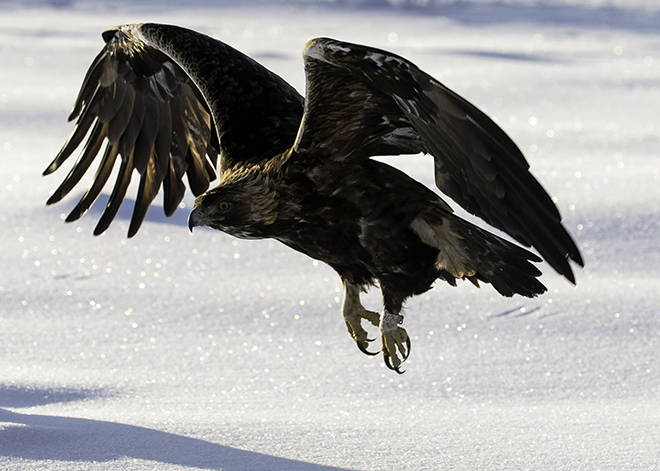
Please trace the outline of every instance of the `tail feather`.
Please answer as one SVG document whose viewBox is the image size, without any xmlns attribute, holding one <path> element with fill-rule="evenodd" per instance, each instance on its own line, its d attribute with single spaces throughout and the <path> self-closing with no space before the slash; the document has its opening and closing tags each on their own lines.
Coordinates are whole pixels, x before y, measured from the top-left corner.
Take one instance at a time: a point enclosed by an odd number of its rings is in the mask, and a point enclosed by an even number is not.
<svg viewBox="0 0 660 471">
<path fill-rule="evenodd" d="M 465 251 L 475 270 L 474 274 L 467 274 L 462 277 L 478 285 L 479 281 L 491 284 L 501 295 L 509 297 L 517 294 L 528 297 L 534 297 L 548 290 L 537 278 L 543 273 L 530 262 L 542 262 L 541 258 L 526 249 L 505 240 L 474 225 L 452 214 L 444 216 L 449 218 L 452 228 L 460 238 Z M 455 277 L 445 270 L 441 270 L 440 277 L 455 285 Z"/>
</svg>

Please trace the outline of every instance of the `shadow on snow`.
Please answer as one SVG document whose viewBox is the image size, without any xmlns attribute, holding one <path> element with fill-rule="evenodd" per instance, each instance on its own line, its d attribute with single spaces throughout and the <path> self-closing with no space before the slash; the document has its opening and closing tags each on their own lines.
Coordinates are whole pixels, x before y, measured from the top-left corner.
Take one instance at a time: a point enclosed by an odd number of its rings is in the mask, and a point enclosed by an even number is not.
<svg viewBox="0 0 660 471">
<path fill-rule="evenodd" d="M 49 404 L 81 401 L 86 399 L 103 398 L 111 397 L 113 394 L 101 389 L 89 389 L 81 388 L 77 389 L 69 388 L 46 388 L 27 386 L 23 386 L 0 384 L 0 407 L 22 408 L 27 407 L 41 406 Z"/>
<path fill-rule="evenodd" d="M 0 456 L 30 460 L 41 460 L 105 462 L 126 457 L 201 469 L 222 469 L 230 471 L 251 471 L 257 469 L 296 471 L 349 471 L 340 468 L 278 457 L 234 448 L 202 440 L 137 426 L 104 421 L 54 416 L 21 414 L 0 408 L 0 423 L 12 424 L 1 429 Z"/>
</svg>

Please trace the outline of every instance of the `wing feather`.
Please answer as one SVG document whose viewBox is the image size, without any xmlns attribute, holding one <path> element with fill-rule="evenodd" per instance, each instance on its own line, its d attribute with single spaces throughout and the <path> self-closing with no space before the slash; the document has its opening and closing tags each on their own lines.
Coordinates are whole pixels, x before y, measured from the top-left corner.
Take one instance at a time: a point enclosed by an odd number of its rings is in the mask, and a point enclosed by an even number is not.
<svg viewBox="0 0 660 471">
<path fill-rule="evenodd" d="M 137 171 L 141 175 L 145 172 L 152 154 L 152 151 L 158 135 L 158 131 L 160 124 L 160 114 L 157 101 L 151 96 L 143 96 L 144 104 L 144 115 L 148 119 L 143 119 L 139 130 L 139 134 L 135 142 L 134 155 L 134 164 Z"/>
<path fill-rule="evenodd" d="M 170 164 L 170 150 L 172 147 L 172 115 L 170 107 L 166 104 L 162 102 L 159 102 L 159 113 L 160 121 L 155 143 L 154 146 L 157 158 L 157 166 L 160 170 L 160 174 L 164 177 Z"/>
<path fill-rule="evenodd" d="M 102 190 L 118 155 L 122 156 L 122 164 L 108 204 L 94 233 L 100 233 L 109 226 L 124 198 L 134 172 L 140 174 L 138 193 L 129 230 L 131 236 L 138 230 L 159 188 L 164 187 L 164 211 L 169 216 L 177 209 L 186 189 L 182 179 L 186 176 L 191 190 L 196 196 L 203 193 L 217 176 L 218 164 L 224 169 L 253 164 L 273 157 L 292 146 L 302 116 L 303 99 L 292 87 L 279 77 L 243 54 L 205 35 L 174 26 L 144 24 L 122 26 L 103 32 L 105 46 L 95 58 L 86 74 L 68 120 L 77 120 L 70 137 L 43 174 L 48 175 L 56 170 L 87 140 L 79 157 L 64 181 L 47 202 L 54 203 L 70 192 L 100 154 L 103 142 L 107 143 L 92 183 L 67 220 L 75 220 L 86 212 Z"/>
<path fill-rule="evenodd" d="M 178 177 L 174 161 L 170 159 L 169 163 L 163 184 L 163 191 L 164 213 L 169 217 L 174 214 L 183 197 L 183 183 Z"/>
<path fill-rule="evenodd" d="M 303 113 L 303 99 L 298 92 L 280 77 L 245 55 L 223 43 L 198 33 L 168 25 L 145 24 L 139 26 L 139 34 L 152 44 L 158 44 L 161 50 L 182 66 L 183 70 L 196 70 L 198 74 L 195 83 L 208 104 L 215 125 L 220 146 L 220 168 L 224 170 L 239 166 L 257 164 L 276 156 L 289 149 L 295 140 Z M 176 78 L 180 70 L 172 70 Z"/>
<path fill-rule="evenodd" d="M 72 132 L 60 151 L 44 172 L 43 174 L 47 175 L 57 170 L 80 145 L 87 134 L 90 128 L 95 121 L 95 118 L 90 112 L 81 117 L 81 119 L 76 123 Z"/>
<path fill-rule="evenodd" d="M 125 86 L 122 101 L 120 106 L 108 122 L 109 124 L 107 139 L 110 143 L 114 143 L 122 137 L 127 128 L 134 110 L 135 98 L 135 92 L 133 88 Z M 106 122 L 101 118 L 100 118 L 102 122 Z"/>
<path fill-rule="evenodd" d="M 98 105 L 90 108 L 91 112 L 97 111 L 98 117 L 103 123 L 107 123 L 111 121 L 119 110 L 124 102 L 124 98 L 128 87 L 123 78 L 119 78 L 109 86 L 104 96 L 99 95 L 100 99 Z"/>
<path fill-rule="evenodd" d="M 123 158 L 113 190 L 103 213 L 94 230 L 94 235 L 99 235 L 107 229 L 115 217 L 126 193 L 131 179 L 131 173 L 133 166 L 133 153 L 131 152 L 127 157 Z"/>
<path fill-rule="evenodd" d="M 172 137 L 171 160 L 176 171 L 177 178 L 183 177 L 188 167 L 187 156 L 188 151 L 187 130 L 187 120 L 184 120 L 185 112 L 182 101 L 179 97 L 175 97 L 170 104 L 172 120 Z"/>
<path fill-rule="evenodd" d="M 552 267 L 571 281 L 575 281 L 568 258 L 583 266 L 581 256 L 573 240 L 562 225 L 559 212 L 547 193 L 529 171 L 529 165 L 518 148 L 500 127 L 474 106 L 405 59 L 385 51 L 328 39 L 322 38 L 308 42 L 304 52 L 305 68 L 307 80 L 307 99 L 304 116 L 295 147 L 298 153 L 336 159 L 366 159 L 384 149 L 393 150 L 398 154 L 424 151 L 434 156 L 436 186 L 467 210 L 507 233 L 526 246 L 534 246 Z"/>
<path fill-rule="evenodd" d="M 118 154 L 118 144 L 116 143 L 113 145 L 108 144 L 99 166 L 93 180 L 88 189 L 79 202 L 67 217 L 65 222 L 71 222 L 78 219 L 86 213 L 99 196 L 110 175 Z"/>
<path fill-rule="evenodd" d="M 142 127 L 146 109 L 144 95 L 135 92 L 134 97 L 132 111 L 128 118 L 128 122 L 125 129 L 120 138 L 120 154 L 123 156 L 127 156 L 135 151 L 136 142 Z"/>
<path fill-rule="evenodd" d="M 156 163 L 157 157 L 153 149 L 148 163 L 141 175 L 138 192 L 132 217 L 129 225 L 128 236 L 131 237 L 138 231 L 151 203 L 156 197 L 164 176 L 159 177 Z"/>
<path fill-rule="evenodd" d="M 109 63 L 110 61 L 105 47 L 96 57 L 87 72 L 78 95 L 74 103 L 72 110 L 69 115 L 68 120 L 71 121 L 79 116 L 85 104 L 91 103 L 93 96 L 97 94 L 99 88 L 106 88 L 114 82 L 115 78 L 111 78 L 116 73 Z"/>
<path fill-rule="evenodd" d="M 104 134 L 104 127 L 107 127 L 107 124 L 102 124 L 98 119 L 87 142 L 75 165 L 72 168 L 67 176 L 59 187 L 51 196 L 46 204 L 52 204 L 59 201 L 70 192 L 73 187 L 77 184 L 89 168 L 92 162 L 100 150 L 103 144 Z"/>
</svg>

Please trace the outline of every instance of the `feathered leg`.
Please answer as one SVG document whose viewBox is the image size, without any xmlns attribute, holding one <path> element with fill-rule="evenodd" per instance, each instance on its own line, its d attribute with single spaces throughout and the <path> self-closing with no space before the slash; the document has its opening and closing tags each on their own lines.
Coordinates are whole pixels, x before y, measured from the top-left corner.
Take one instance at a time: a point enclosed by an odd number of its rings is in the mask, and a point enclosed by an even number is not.
<svg viewBox="0 0 660 471">
<path fill-rule="evenodd" d="M 359 349 L 364 353 L 368 355 L 377 355 L 379 352 L 371 352 L 367 349 L 370 341 L 367 337 L 367 333 L 364 329 L 361 324 L 362 319 L 365 319 L 375 326 L 379 326 L 380 316 L 378 313 L 366 310 L 362 305 L 360 301 L 360 286 L 353 284 L 342 278 L 344 291 L 344 297 L 342 305 L 342 314 L 346 324 L 348 332 L 356 342 Z"/>
</svg>

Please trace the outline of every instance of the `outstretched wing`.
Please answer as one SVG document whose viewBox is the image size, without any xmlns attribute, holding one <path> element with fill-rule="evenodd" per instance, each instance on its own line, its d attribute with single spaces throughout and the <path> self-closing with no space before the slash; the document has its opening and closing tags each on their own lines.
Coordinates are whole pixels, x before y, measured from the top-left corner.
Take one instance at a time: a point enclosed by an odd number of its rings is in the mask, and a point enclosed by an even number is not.
<svg viewBox="0 0 660 471">
<path fill-rule="evenodd" d="M 52 174 L 87 139 L 77 161 L 61 185 L 48 200 L 48 204 L 60 201 L 79 182 L 97 156 L 101 155 L 99 166 L 88 190 L 67 218 L 69 222 L 79 218 L 91 207 L 106 183 L 117 160 L 121 162 L 115 185 L 105 210 L 93 233 L 100 234 L 110 225 L 124 198 L 135 169 L 140 176 L 139 189 L 128 233 L 130 238 L 137 232 L 151 203 L 162 185 L 165 215 L 172 216 L 185 193 L 184 173 L 194 195 L 202 194 L 216 177 L 216 165 L 222 171 L 268 159 L 290 147 L 294 141 L 303 111 L 303 98 L 286 82 L 245 55 L 208 36 L 175 26 L 142 24 L 121 26 L 103 33 L 106 44 L 89 68 L 69 119 L 78 118 L 70 137 L 44 174 Z"/>
<path fill-rule="evenodd" d="M 392 154 L 429 153 L 434 156 L 436 186 L 467 210 L 507 233 L 526 246 L 534 246 L 548 263 L 559 273 L 575 282 L 568 258 L 583 266 L 579 250 L 561 223 L 561 216 L 548 194 L 529 172 L 529 165 L 518 148 L 500 127 L 475 107 L 405 59 L 382 50 L 321 38 L 310 41 L 306 46 L 304 56 L 307 85 L 307 99 L 303 121 L 295 146 L 297 153 L 340 159 L 364 159 L 388 151 Z"/>
</svg>

